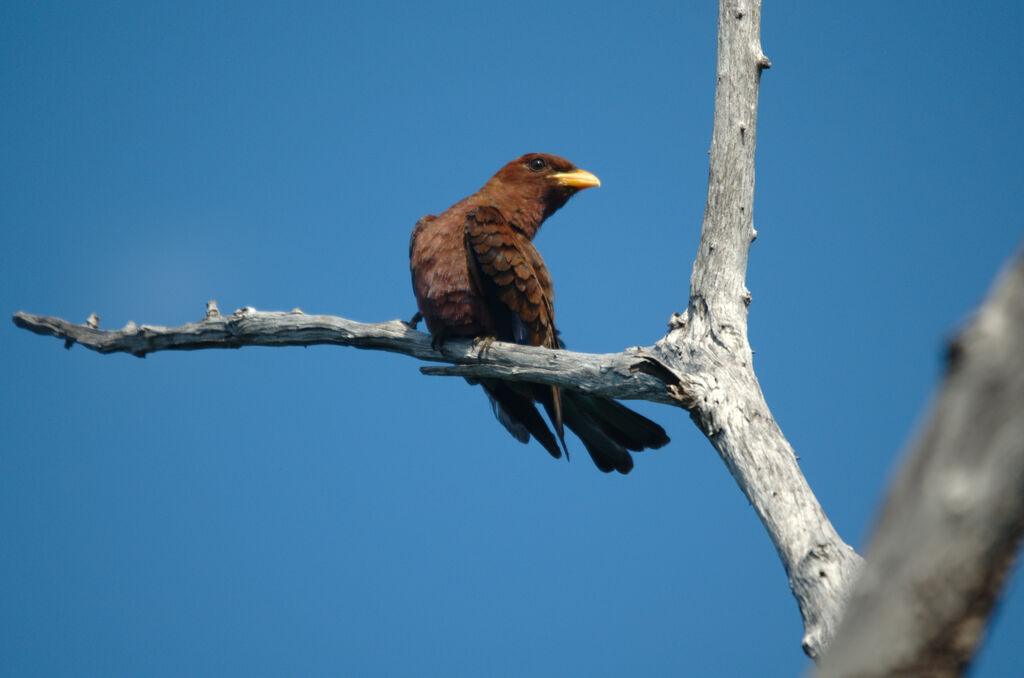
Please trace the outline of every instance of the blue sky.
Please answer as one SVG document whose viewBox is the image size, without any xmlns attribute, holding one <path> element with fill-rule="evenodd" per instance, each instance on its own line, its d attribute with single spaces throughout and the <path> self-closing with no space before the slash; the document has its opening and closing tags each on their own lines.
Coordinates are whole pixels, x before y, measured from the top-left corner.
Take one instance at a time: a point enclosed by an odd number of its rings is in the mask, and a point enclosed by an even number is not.
<svg viewBox="0 0 1024 678">
<path fill-rule="evenodd" d="M 459 380 L 421 376 L 410 357 L 327 347 L 104 356 L 7 326 L 0 330 L 2 453 L 0 459 L 0 658 L 11 676 L 533 675 L 537 676 L 800 675 L 800 617 L 769 539 L 714 451 L 681 410 L 641 402 L 636 407 L 667 427 L 672 445 L 642 454 L 629 477 L 599 474 L 573 439 L 571 464 L 514 441 L 492 418 L 482 393 Z M 530 150 L 562 154 L 602 178 L 546 224 L 536 241 L 556 281 L 558 326 L 572 349 L 605 353 L 659 339 L 672 312 L 684 308 L 704 204 L 713 103 L 716 11 L 713 3 L 231 3 L 6 3 L 0 7 L 0 296 L 3 308 L 83 320 L 94 311 L 108 329 L 128 322 L 174 325 L 200 318 L 209 298 L 227 313 L 241 306 L 335 314 L 371 322 L 414 312 L 406 248 L 413 223 L 474 191 L 505 162 Z M 920 421 L 939 374 L 943 347 L 1021 240 L 1024 9 L 1013 3 L 796 3 L 766 5 L 761 40 L 774 65 L 762 78 L 749 329 L 759 381 L 818 498 L 844 538 L 861 548 L 887 482 Z M 1018 570 L 973 675 L 1004 676 L 1020 670 L 1024 585 Z"/>
</svg>

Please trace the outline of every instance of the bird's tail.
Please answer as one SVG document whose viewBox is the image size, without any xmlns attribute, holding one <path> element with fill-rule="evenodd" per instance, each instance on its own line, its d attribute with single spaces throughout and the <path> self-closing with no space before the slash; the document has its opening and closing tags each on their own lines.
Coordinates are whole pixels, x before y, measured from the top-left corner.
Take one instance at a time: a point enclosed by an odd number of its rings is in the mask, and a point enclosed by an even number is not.
<svg viewBox="0 0 1024 678">
<path fill-rule="evenodd" d="M 553 457 L 558 458 L 562 455 L 558 443 L 543 418 L 534 405 L 533 385 L 506 381 L 497 379 L 484 379 L 476 380 L 466 379 L 471 383 L 480 383 L 487 394 L 496 418 L 516 439 L 523 443 L 527 443 L 531 435 L 540 442 Z"/>
<path fill-rule="evenodd" d="M 659 448 L 669 443 L 669 438 L 661 426 L 616 401 L 566 390 L 562 392 L 562 417 L 565 424 L 581 439 L 597 467 L 604 472 L 615 470 L 624 474 L 632 469 L 633 461 L 629 451 Z"/>
<path fill-rule="evenodd" d="M 604 472 L 616 471 L 626 474 L 634 467 L 630 451 L 661 447 L 669 442 L 669 437 L 661 426 L 615 401 L 568 390 L 560 390 L 560 418 L 556 409 L 554 392 L 551 387 L 538 384 L 518 383 L 495 379 L 466 379 L 472 383 L 481 383 L 488 396 L 497 419 L 520 442 L 527 443 L 532 435 L 554 458 L 559 458 L 565 445 L 560 428 L 556 426 L 556 434 L 552 433 L 534 403 L 540 400 L 552 422 L 560 420 L 580 438 L 597 467 Z"/>
</svg>

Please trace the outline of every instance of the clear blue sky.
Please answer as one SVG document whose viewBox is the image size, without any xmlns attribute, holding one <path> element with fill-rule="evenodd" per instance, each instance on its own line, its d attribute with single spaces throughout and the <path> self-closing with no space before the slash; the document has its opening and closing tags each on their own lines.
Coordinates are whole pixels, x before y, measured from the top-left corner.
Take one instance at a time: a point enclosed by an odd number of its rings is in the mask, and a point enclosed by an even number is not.
<svg viewBox="0 0 1024 678">
<path fill-rule="evenodd" d="M 492 417 L 482 393 L 459 380 L 421 376 L 409 357 L 328 347 L 103 356 L 19 330 L 8 322 L 0 331 L 0 582 L 0 673 L 12 676 L 508 675 L 519 676 L 801 675 L 800 617 L 769 539 L 714 451 L 680 409 L 641 403 L 672 435 L 671 446 L 642 454 L 630 477 L 598 473 L 574 439 L 571 464 L 514 441 Z M 384 321 L 414 313 L 406 249 L 412 223 L 472 192 L 506 161 L 528 151 L 558 152 L 601 177 L 604 186 L 581 194 L 545 226 L 537 240 L 556 282 L 558 323 L 571 348 L 602 353 L 658 340 L 671 313 L 684 308 L 705 198 L 713 102 L 716 14 L 714 3 L 363 3 L 11 3 L 0 5 L 0 307 L 83 320 L 94 311 L 108 329 L 128 322 L 171 325 L 199 319 L 209 298 L 227 312 L 244 305 Z M 1019 3 L 768 3 L 763 14 L 763 46 L 774 65 L 762 79 L 749 328 L 759 379 L 813 489 L 846 541 L 862 546 L 884 489 L 935 388 L 944 346 L 1021 239 L 1024 14 Z M 1024 584 L 1018 571 L 973 675 L 1015 676 L 1024 660 Z"/>
</svg>

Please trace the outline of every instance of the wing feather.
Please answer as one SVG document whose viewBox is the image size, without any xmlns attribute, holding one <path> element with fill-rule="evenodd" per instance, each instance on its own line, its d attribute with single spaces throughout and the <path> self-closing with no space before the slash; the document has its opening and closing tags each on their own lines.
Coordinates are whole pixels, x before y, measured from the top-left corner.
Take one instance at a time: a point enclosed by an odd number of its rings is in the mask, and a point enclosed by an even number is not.
<svg viewBox="0 0 1024 678">
<path fill-rule="evenodd" d="M 498 209 L 482 205 L 468 212 L 465 227 L 466 242 L 476 280 L 480 281 L 482 295 L 496 324 L 496 337 L 501 340 L 553 348 L 559 347 L 553 312 L 553 287 L 550 276 L 538 251 L 523 233 L 509 224 Z M 550 415 L 561 443 L 565 448 L 560 389 L 551 386 Z"/>
</svg>

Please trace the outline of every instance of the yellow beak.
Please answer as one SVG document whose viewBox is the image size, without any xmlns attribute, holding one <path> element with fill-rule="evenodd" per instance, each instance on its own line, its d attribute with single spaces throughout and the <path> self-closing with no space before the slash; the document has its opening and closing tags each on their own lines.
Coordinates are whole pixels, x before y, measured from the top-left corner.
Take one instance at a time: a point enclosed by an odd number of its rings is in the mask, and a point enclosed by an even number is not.
<svg viewBox="0 0 1024 678">
<path fill-rule="evenodd" d="M 549 176 L 561 185 L 582 189 L 590 187 L 600 187 L 600 180 L 593 174 L 582 169 L 578 169 L 573 171 L 556 173 Z"/>
</svg>

